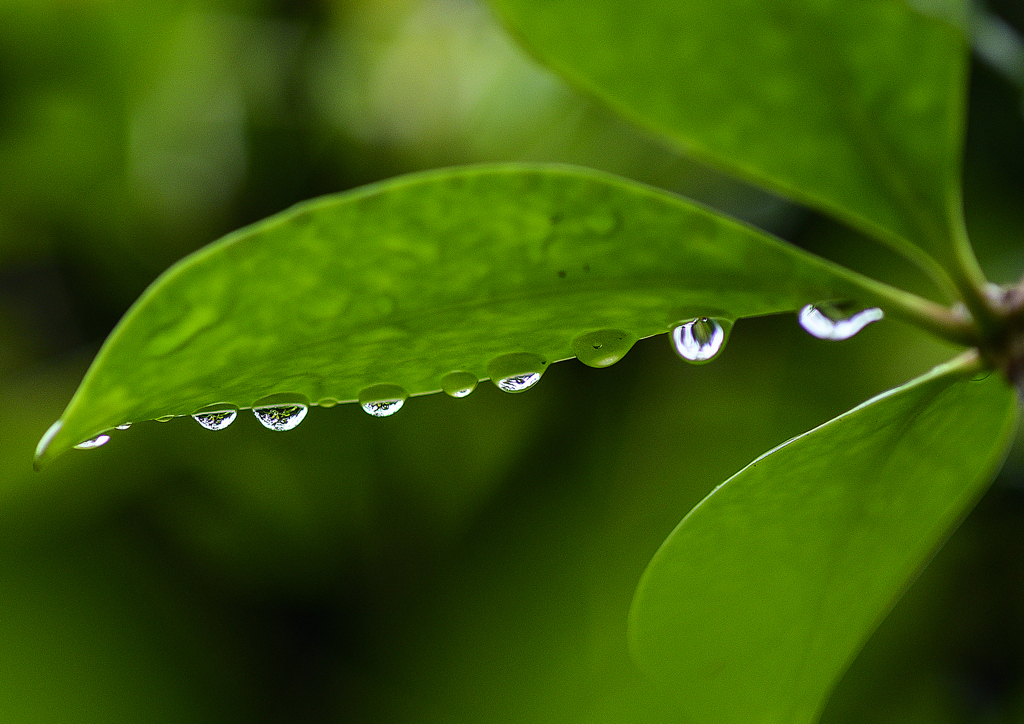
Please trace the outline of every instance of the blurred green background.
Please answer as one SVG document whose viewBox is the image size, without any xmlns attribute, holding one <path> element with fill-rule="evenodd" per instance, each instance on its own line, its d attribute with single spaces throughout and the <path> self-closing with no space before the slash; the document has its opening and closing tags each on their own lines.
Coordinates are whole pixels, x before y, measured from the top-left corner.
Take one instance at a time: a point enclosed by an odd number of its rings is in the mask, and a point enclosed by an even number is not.
<svg viewBox="0 0 1024 724">
<path fill-rule="evenodd" d="M 104 337 L 144 287 L 173 261 L 227 232 L 311 197 L 421 168 L 494 160 L 562 161 L 598 167 L 691 196 L 854 267 L 929 294 L 928 286 L 904 263 L 847 229 L 701 167 L 592 104 L 519 51 L 482 4 L 468 0 L 137 0 L 0 0 L 0 623 L 0 722 L 683 722 L 668 693 L 645 682 L 626 656 L 625 617 L 636 581 L 661 541 L 695 502 L 757 455 L 945 359 L 951 351 L 896 321 L 885 321 L 842 343 L 821 342 L 803 333 L 791 316 L 740 321 L 721 359 L 696 368 L 677 359 L 664 338 L 645 339 L 618 366 L 598 371 L 572 361 L 553 366 L 532 392 L 508 396 L 487 383 L 463 401 L 441 395 L 412 399 L 395 418 L 373 419 L 354 405 L 314 409 L 295 432 L 272 434 L 246 415 L 225 432 L 210 433 L 188 419 L 138 424 L 96 451 L 74 451 L 39 474 L 30 467 L 34 444 L 64 407 Z M 996 484 L 858 658 L 825 714 L 828 722 L 1024 722 L 1024 457 L 1016 447 Z M 1024 128 L 1019 80 L 1024 77 L 1020 6 L 1008 1 L 988 21 L 973 74 L 966 179 L 970 231 L 991 279 L 1012 283 L 1024 268 Z"/>
</svg>

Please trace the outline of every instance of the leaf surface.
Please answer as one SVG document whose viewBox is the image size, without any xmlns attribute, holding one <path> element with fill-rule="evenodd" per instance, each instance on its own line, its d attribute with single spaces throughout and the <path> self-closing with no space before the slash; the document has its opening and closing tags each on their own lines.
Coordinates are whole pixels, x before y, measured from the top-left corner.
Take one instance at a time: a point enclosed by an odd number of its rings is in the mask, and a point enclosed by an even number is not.
<svg viewBox="0 0 1024 724">
<path fill-rule="evenodd" d="M 1014 393 L 997 374 L 973 382 L 952 362 L 900 388 L 884 394 L 762 456 L 714 491 L 680 523 L 653 558 L 639 585 L 630 614 L 631 645 L 636 656 L 678 690 L 681 702 L 697 722 L 720 724 L 807 724 L 817 718 L 830 690 L 877 624 L 986 488 L 1009 445 L 1016 416 Z"/>
<path fill-rule="evenodd" d="M 922 249 L 953 269 L 960 228 L 960 172 L 967 56 L 963 32 L 942 19 L 919 13 L 900 0 L 860 0 L 840 6 L 821 0 L 563 0 L 491 0 L 509 27 L 543 62 L 632 119 L 672 139 L 689 152 L 740 177 L 775 190 L 842 219 L 883 240 L 941 277 Z"/>
<path fill-rule="evenodd" d="M 189 413 L 218 402 L 246 408 L 267 394 L 300 394 L 311 400 L 353 401 L 369 385 L 396 385 L 413 395 L 439 391 L 444 375 L 457 370 L 487 379 L 489 362 L 505 354 L 537 355 L 546 363 L 574 356 L 572 342 L 579 334 L 618 329 L 609 339 L 625 351 L 632 340 L 663 332 L 679 321 L 703 315 L 734 318 L 792 310 L 821 299 L 843 297 L 872 302 L 872 293 L 883 286 L 673 195 L 612 176 L 566 167 L 506 165 L 445 170 L 418 174 L 307 202 L 232 234 L 177 263 L 152 284 L 111 333 L 61 419 L 39 445 L 39 461 L 121 423 Z"/>
</svg>

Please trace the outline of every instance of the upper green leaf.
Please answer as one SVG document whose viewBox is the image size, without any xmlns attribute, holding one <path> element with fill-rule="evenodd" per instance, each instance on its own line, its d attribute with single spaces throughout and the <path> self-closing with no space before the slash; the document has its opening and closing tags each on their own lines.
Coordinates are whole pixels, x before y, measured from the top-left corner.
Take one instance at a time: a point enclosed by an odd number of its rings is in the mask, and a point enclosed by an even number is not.
<svg viewBox="0 0 1024 724">
<path fill-rule="evenodd" d="M 640 582 L 630 615 L 631 642 L 638 658 L 669 679 L 696 721 L 711 724 L 807 724 L 816 718 L 832 686 L 887 611 L 984 490 L 1006 452 L 1015 422 L 1015 397 L 998 374 L 979 382 L 966 379 L 964 368 L 953 363 L 880 396 L 762 456 L 717 489 L 685 518 L 657 552 Z"/>
<path fill-rule="evenodd" d="M 962 32 L 943 20 L 918 13 L 900 0 L 863 0 L 840 4 L 819 0 L 491 0 L 509 26 L 541 60 L 626 115 L 672 139 L 705 161 L 845 220 L 894 246 L 942 278 L 921 248 L 953 270 L 960 231 L 960 170 L 967 54 Z"/>
<path fill-rule="evenodd" d="M 36 456 L 41 460 L 126 421 L 190 414 L 213 403 L 231 403 L 243 409 L 268 394 L 297 393 L 311 400 L 354 401 L 367 386 L 396 385 L 413 395 L 440 390 L 445 373 L 460 370 L 479 380 L 495 374 L 488 364 L 502 354 L 535 355 L 545 363 L 574 356 L 573 339 L 586 332 L 617 330 L 607 340 L 620 357 L 636 339 L 668 330 L 674 322 L 705 315 L 732 319 L 795 309 L 809 302 L 842 296 L 876 304 L 888 288 L 675 196 L 608 175 L 561 167 L 495 166 L 438 171 L 405 177 L 306 203 L 232 234 L 174 265 L 145 292 L 111 334 L 59 422 L 44 439 Z"/>
</svg>

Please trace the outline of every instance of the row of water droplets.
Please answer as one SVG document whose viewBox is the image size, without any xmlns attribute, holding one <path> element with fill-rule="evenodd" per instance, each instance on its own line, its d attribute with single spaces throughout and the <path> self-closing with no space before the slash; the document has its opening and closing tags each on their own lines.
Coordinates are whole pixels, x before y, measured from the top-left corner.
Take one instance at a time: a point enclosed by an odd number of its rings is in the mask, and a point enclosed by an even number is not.
<svg viewBox="0 0 1024 724">
<path fill-rule="evenodd" d="M 500 356 L 488 364 L 488 371 L 498 387 L 507 392 L 522 392 L 538 383 L 547 363 L 541 356 L 525 353 Z M 286 431 L 296 428 L 308 414 L 309 402 L 305 397 L 295 394 L 278 394 L 257 401 L 252 408 L 253 414 L 264 427 L 276 431 Z M 376 417 L 388 417 L 400 410 L 408 397 L 408 392 L 398 385 L 381 384 L 365 388 L 358 394 L 358 402 L 365 412 Z M 229 403 L 219 403 L 205 407 L 190 416 L 205 429 L 217 431 L 225 429 L 233 423 L 238 416 L 239 408 Z M 467 397 L 478 385 L 477 375 L 466 371 L 454 371 L 444 376 L 441 381 L 443 391 L 455 398 Z M 103 433 L 74 446 L 78 449 L 94 449 L 104 445 L 112 439 L 109 434 Z M 331 407 L 338 403 L 334 398 L 326 398 L 317 402 L 320 406 Z M 157 422 L 168 422 L 176 416 L 170 415 L 156 418 Z M 114 429 L 126 430 L 133 424 L 127 421 Z"/>
<path fill-rule="evenodd" d="M 852 337 L 867 325 L 883 318 L 883 311 L 877 308 L 860 308 L 844 303 L 828 302 L 805 306 L 798 314 L 799 323 L 807 332 L 820 339 L 843 340 Z M 674 326 L 669 335 L 675 350 L 683 359 L 696 364 L 708 363 L 722 352 L 733 324 L 731 320 L 713 317 L 698 317 Z M 573 352 L 582 363 L 602 369 L 618 362 L 638 339 L 627 331 L 607 329 L 580 335 L 572 340 Z M 516 353 L 498 357 L 487 366 L 489 375 L 499 389 L 512 393 L 523 392 L 537 384 L 547 366 L 546 360 L 536 354 Z M 308 412 L 309 402 L 301 395 L 281 394 L 261 399 L 252 406 L 253 414 L 265 428 L 276 431 L 289 431 L 300 424 Z M 358 402 L 365 412 L 376 417 L 389 417 L 402 408 L 409 395 L 405 389 L 397 385 L 381 384 L 365 388 L 358 394 Z M 203 428 L 216 431 L 225 429 L 236 420 L 239 410 L 235 405 L 224 403 L 207 406 L 191 415 Z M 479 382 L 476 375 L 466 371 L 453 371 L 442 378 L 441 387 L 450 397 L 463 398 L 471 394 Z M 79 449 L 96 449 L 110 441 L 110 435 L 103 433 L 74 446 Z M 323 407 L 332 407 L 339 401 L 326 397 L 317 403 Z M 133 423 L 127 422 L 114 428 L 125 431 Z M 161 423 L 171 420 L 174 416 L 156 418 Z"/>
<path fill-rule="evenodd" d="M 252 411 L 259 422 L 269 429 L 277 431 L 293 430 L 305 417 L 308 411 L 308 404 L 299 395 L 276 395 L 271 398 L 266 398 L 253 406 Z M 239 410 L 236 406 L 226 403 L 208 405 L 190 416 L 203 427 L 210 430 L 223 430 L 232 424 L 237 417 Z M 104 433 L 75 445 L 76 449 L 91 449 L 99 447 L 110 441 L 110 435 Z M 156 418 L 156 422 L 168 422 L 176 416 L 171 415 Z M 125 430 L 131 427 L 131 421 L 117 426 L 115 430 Z"/>
</svg>

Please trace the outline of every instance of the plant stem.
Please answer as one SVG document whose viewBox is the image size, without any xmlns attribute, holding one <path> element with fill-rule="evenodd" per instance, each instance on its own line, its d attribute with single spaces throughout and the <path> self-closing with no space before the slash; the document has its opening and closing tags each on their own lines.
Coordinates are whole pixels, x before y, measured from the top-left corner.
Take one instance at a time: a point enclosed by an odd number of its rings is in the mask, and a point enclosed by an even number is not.
<svg viewBox="0 0 1024 724">
<path fill-rule="evenodd" d="M 989 284 L 981 268 L 969 239 L 961 210 L 961 206 L 958 202 L 952 215 L 953 223 L 953 242 L 956 266 L 953 270 L 955 282 L 965 305 L 972 315 L 982 342 L 991 342 L 1003 335 L 1006 324 L 1005 315 L 986 291 Z"/>
<path fill-rule="evenodd" d="M 872 302 L 883 308 L 886 313 L 909 322 L 941 338 L 953 343 L 976 348 L 980 343 L 977 328 L 969 317 L 954 310 L 908 292 L 871 280 L 873 289 L 864 289 L 874 298 Z M 861 301 L 868 301 L 865 295 L 861 295 Z"/>
</svg>

